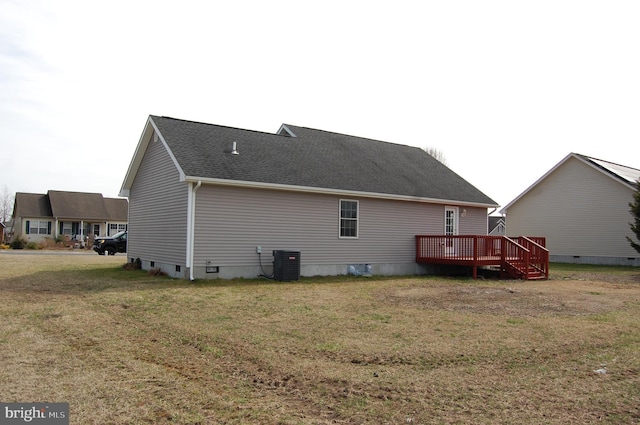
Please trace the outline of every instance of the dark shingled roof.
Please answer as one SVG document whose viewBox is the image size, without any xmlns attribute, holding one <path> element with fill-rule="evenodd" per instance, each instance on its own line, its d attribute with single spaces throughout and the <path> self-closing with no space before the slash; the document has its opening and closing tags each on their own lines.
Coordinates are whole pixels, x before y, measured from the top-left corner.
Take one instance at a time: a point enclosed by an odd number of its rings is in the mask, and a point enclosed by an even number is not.
<svg viewBox="0 0 640 425">
<path fill-rule="evenodd" d="M 70 220 L 123 221 L 128 221 L 128 199 L 104 198 L 101 193 L 72 192 L 49 190 L 47 194 L 16 193 L 14 216 L 27 217 L 53 217 Z"/>
<path fill-rule="evenodd" d="M 475 203 L 496 206 L 496 202 L 420 148 L 357 137 L 290 125 L 284 125 L 295 137 L 283 134 L 273 134 L 156 116 L 150 116 L 186 177 L 220 179 L 363 192 Z M 230 151 L 235 141 L 239 155 L 232 155 Z"/>
<path fill-rule="evenodd" d="M 101 194 L 97 193 L 85 193 L 75 192 L 57 191 L 49 190 L 48 194 L 51 205 L 52 215 L 60 218 L 84 220 L 108 220 L 107 211 Z"/>
<path fill-rule="evenodd" d="M 14 216 L 27 217 L 52 217 L 51 209 L 48 197 L 46 194 L 38 194 L 17 192 L 15 198 L 14 205 Z"/>
<path fill-rule="evenodd" d="M 103 198 L 109 220 L 114 221 L 128 221 L 128 199 L 112 198 Z"/>
</svg>

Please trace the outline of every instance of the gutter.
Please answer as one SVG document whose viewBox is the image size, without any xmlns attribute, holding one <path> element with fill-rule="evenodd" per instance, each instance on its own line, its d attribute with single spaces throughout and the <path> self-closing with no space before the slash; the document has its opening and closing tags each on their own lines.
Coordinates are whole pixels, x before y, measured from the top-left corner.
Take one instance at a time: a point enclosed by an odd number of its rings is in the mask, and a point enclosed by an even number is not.
<svg viewBox="0 0 640 425">
<path fill-rule="evenodd" d="M 194 255 L 195 222 L 196 193 L 202 184 L 202 180 L 198 180 L 194 188 L 193 183 L 189 183 L 188 202 L 188 212 L 187 235 L 187 248 L 186 257 L 187 266 L 189 269 L 189 280 L 194 281 L 193 271 Z"/>
<path fill-rule="evenodd" d="M 330 195 L 362 197 L 380 199 L 417 202 L 430 203 L 435 204 L 487 208 L 497 208 L 500 206 L 495 203 L 487 203 L 449 199 L 426 198 L 410 195 L 401 195 L 372 192 L 366 192 L 351 190 L 337 189 L 274 183 L 270 183 L 236 180 L 231 180 L 216 178 L 211 178 L 192 176 L 185 176 L 183 181 L 196 183 L 196 181 L 214 185 L 251 188 L 279 190 L 298 192 Z"/>
</svg>

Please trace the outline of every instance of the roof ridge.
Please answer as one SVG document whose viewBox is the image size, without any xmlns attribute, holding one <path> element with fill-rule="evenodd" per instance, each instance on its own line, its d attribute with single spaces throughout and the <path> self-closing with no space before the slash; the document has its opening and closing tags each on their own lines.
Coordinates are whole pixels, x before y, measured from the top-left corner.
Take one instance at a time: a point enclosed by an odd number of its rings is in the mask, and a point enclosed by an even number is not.
<svg viewBox="0 0 640 425">
<path fill-rule="evenodd" d="M 319 132 L 357 139 L 359 139 L 367 141 L 383 143 L 387 144 L 403 146 L 404 147 L 422 149 L 416 146 L 408 145 L 403 143 L 397 142 L 393 142 L 377 139 L 367 137 L 357 136 L 349 134 L 320 129 L 313 128 L 304 126 L 298 126 L 284 123 L 283 125 L 290 127 L 300 128 L 302 129 Z"/>
<path fill-rule="evenodd" d="M 91 192 L 77 191 L 59 190 L 53 189 L 47 191 L 47 195 L 50 192 L 64 193 L 77 194 L 83 194 L 102 195 L 102 193 L 98 192 Z"/>
<path fill-rule="evenodd" d="M 228 129 L 233 130 L 238 130 L 246 132 L 250 132 L 267 135 L 273 136 L 277 136 L 282 137 L 282 135 L 275 133 L 257 130 L 243 128 L 223 125 L 219 124 L 209 123 L 199 121 L 176 118 L 167 116 L 163 116 L 151 115 L 151 117 L 167 119 L 184 122 L 186 123 L 190 123 Z"/>
</svg>

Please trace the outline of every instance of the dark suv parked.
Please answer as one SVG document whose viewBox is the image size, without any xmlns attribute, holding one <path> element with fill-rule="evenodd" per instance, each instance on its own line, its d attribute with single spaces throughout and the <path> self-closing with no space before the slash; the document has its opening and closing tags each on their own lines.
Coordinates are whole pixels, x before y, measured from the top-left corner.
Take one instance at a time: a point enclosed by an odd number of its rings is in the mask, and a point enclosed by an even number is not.
<svg viewBox="0 0 640 425">
<path fill-rule="evenodd" d="M 116 252 L 120 252 L 124 253 L 127 249 L 127 231 L 123 231 L 118 233 L 111 237 L 96 237 L 93 244 L 93 250 L 97 252 L 99 255 L 103 255 L 106 253 L 109 255 L 115 255 Z"/>
</svg>

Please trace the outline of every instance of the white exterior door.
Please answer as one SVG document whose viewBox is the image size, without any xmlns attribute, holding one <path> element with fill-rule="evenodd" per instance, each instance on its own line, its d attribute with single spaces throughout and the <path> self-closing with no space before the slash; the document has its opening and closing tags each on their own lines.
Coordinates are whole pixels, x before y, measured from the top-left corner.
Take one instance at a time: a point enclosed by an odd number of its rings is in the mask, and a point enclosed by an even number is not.
<svg viewBox="0 0 640 425">
<path fill-rule="evenodd" d="M 458 211 L 458 207 L 445 206 L 445 227 L 444 231 L 446 236 L 458 236 L 458 219 L 459 215 Z M 452 256 L 456 254 L 456 238 L 445 238 L 445 255 Z"/>
</svg>

